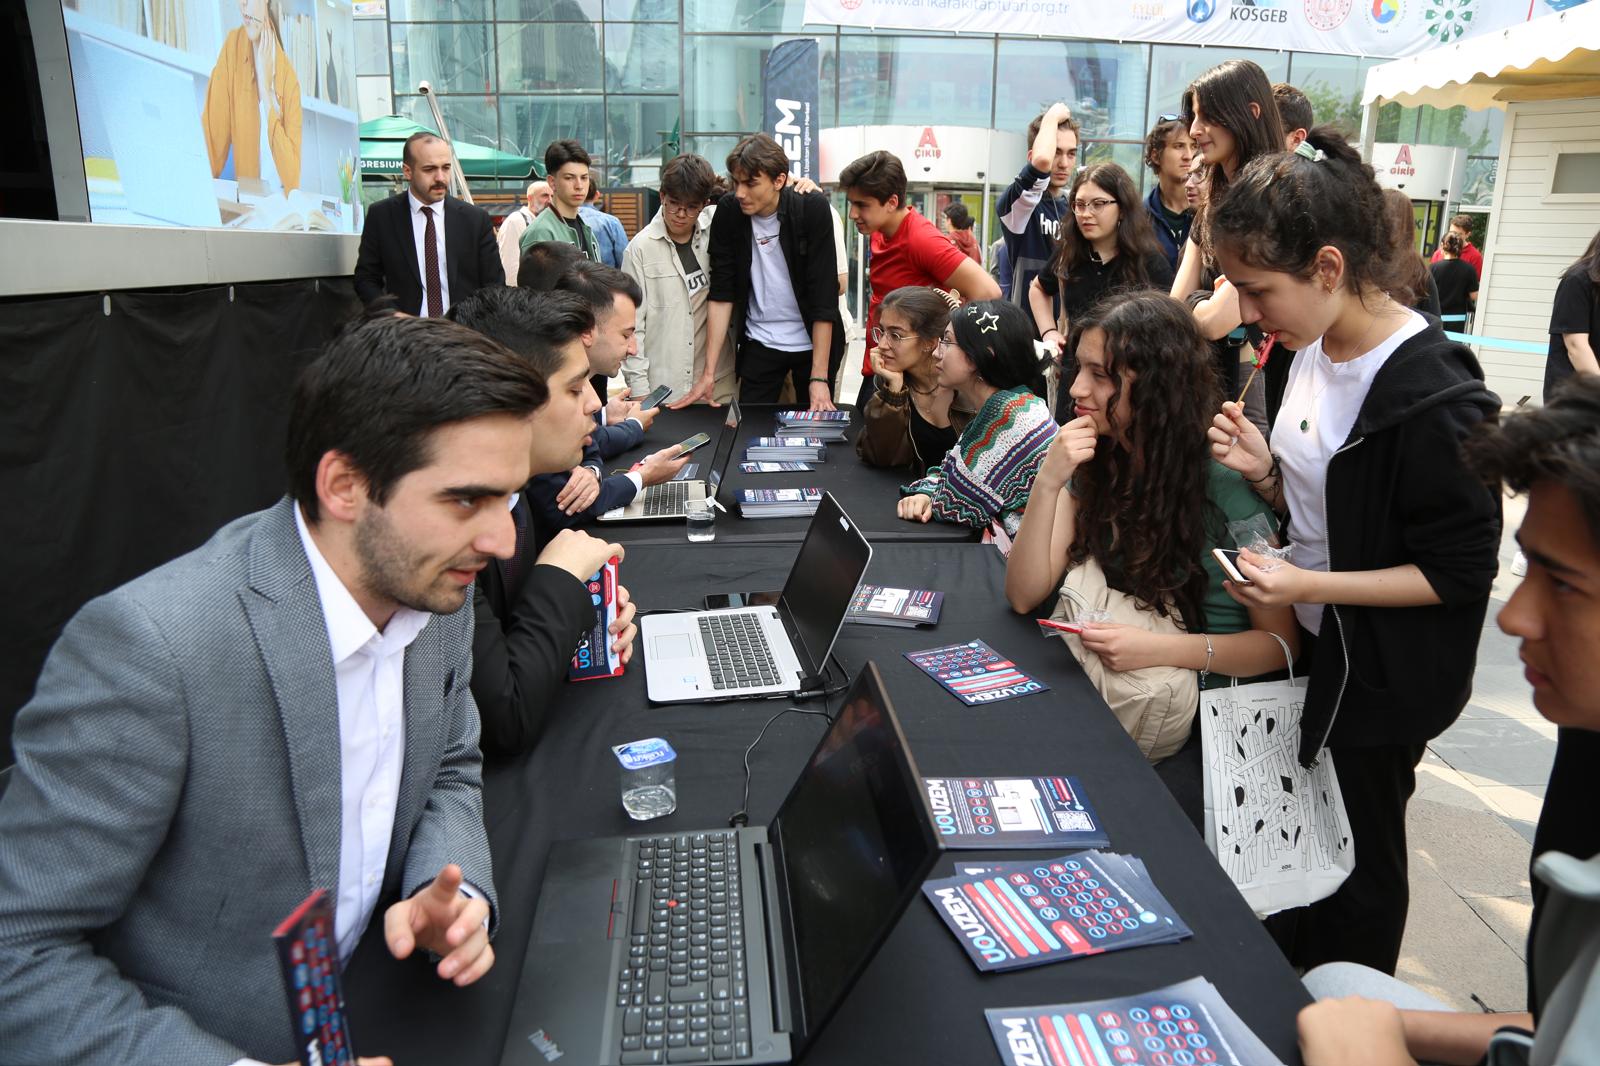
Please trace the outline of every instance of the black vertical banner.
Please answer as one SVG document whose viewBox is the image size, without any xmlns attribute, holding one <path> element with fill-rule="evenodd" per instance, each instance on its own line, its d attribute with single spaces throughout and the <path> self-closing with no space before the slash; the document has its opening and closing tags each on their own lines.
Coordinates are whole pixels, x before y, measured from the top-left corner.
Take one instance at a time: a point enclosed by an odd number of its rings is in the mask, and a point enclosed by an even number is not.
<svg viewBox="0 0 1600 1066">
<path fill-rule="evenodd" d="M 763 129 L 777 141 L 789 158 L 791 177 L 806 177 L 816 181 L 819 170 L 819 146 L 817 135 L 819 88 L 819 47 L 816 39 L 798 39 L 779 43 L 769 54 L 763 71 Z"/>
</svg>

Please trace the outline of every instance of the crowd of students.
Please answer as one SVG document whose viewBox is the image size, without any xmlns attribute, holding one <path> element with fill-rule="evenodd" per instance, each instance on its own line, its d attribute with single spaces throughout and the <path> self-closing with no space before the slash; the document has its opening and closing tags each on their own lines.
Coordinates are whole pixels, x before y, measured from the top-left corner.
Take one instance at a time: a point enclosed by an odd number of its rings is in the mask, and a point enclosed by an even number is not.
<svg viewBox="0 0 1600 1066">
<path fill-rule="evenodd" d="M 1079 640 L 1106 677 L 1159 669 L 1194 673 L 1204 686 L 1280 673 L 1287 654 L 1309 678 L 1299 757 L 1334 760 L 1355 837 L 1355 870 L 1335 895 L 1269 923 L 1286 956 L 1303 971 L 1337 961 L 1393 973 L 1407 914 L 1405 812 L 1423 750 L 1465 706 L 1497 561 L 1501 522 L 1498 494 L 1463 457 L 1463 446 L 1499 420 L 1500 405 L 1470 350 L 1444 337 L 1438 319 L 1446 293 L 1453 314 L 1477 289 L 1450 267 L 1466 260 L 1461 234 L 1447 237 L 1441 271 L 1416 254 L 1410 201 L 1383 189 L 1340 131 L 1315 125 L 1305 95 L 1238 59 L 1204 72 L 1149 133 L 1145 162 L 1156 182 L 1142 202 L 1132 177 L 1114 162 L 1078 167 L 1079 130 L 1065 105 L 1050 106 L 1028 129 L 1029 160 L 997 201 L 1009 301 L 976 265 L 979 257 L 906 206 L 904 169 L 891 154 L 875 151 L 843 169 L 838 183 L 857 229 L 870 236 L 871 305 L 856 451 L 862 462 L 905 471 L 899 517 L 969 526 L 1008 553 L 1004 594 L 1019 613 L 1045 609 L 1087 565 L 1154 619 L 1148 624 L 1087 623 Z M 687 402 L 713 398 L 704 370 L 735 359 L 735 378 L 720 393 L 773 401 L 786 375 L 797 404 L 832 407 L 838 332 L 826 203 L 819 192 L 793 190 L 778 146 L 758 136 L 741 142 L 726 162 L 736 191 L 708 207 L 710 355 L 689 343 L 648 357 L 700 367 Z M 1152 762 L 1195 751 L 1192 697 L 1153 707 L 1105 694 Z M 1259 519 L 1287 559 L 1241 552 L 1242 583 L 1223 574 L 1211 549 L 1234 546 L 1229 524 Z M 947 234 L 966 232 L 971 219 L 963 207 L 940 219 Z M 1241 382 L 1261 348 L 1272 353 L 1241 395 Z"/>
<path fill-rule="evenodd" d="M 1314 124 L 1305 96 L 1242 59 L 1204 72 L 1150 132 L 1144 160 L 1156 182 L 1147 198 L 1115 162 L 1078 167 L 1079 128 L 1064 103 L 1048 107 L 1028 128 L 1029 159 L 996 204 L 1007 266 L 999 280 L 983 269 L 965 209 L 945 213 L 949 236 L 909 206 L 902 162 L 879 150 L 845 166 L 838 181 L 853 225 L 869 238 L 871 299 L 854 449 L 861 462 L 904 472 L 898 517 L 963 525 L 1007 553 L 1003 595 L 1019 614 L 1039 611 L 1086 573 L 1134 605 L 1139 623 L 1085 622 L 1077 639 L 1117 716 L 1153 762 L 1195 756 L 1194 692 L 1155 707 L 1116 680 L 1156 669 L 1192 676 L 1201 687 L 1276 674 L 1290 657 L 1308 678 L 1299 759 L 1333 759 L 1354 834 L 1355 870 L 1332 897 L 1274 919 L 1269 930 L 1315 991 L 1405 997 L 1375 977 L 1395 970 L 1408 904 L 1405 810 L 1424 748 L 1466 705 L 1498 558 L 1501 482 L 1532 495 L 1523 541 L 1533 565 L 1500 623 L 1522 639 L 1539 710 L 1564 726 L 1600 730 L 1590 640 L 1600 632 L 1600 393 L 1593 353 L 1600 236 L 1561 282 L 1562 356 L 1543 409 L 1507 420 L 1470 349 L 1444 336 L 1437 315 L 1472 299 L 1470 244 L 1453 231 L 1432 271 L 1413 248 L 1411 227 L 1340 132 Z M 484 286 L 448 307 L 452 326 L 377 319 L 348 333 L 298 399 L 296 419 L 377 418 L 354 389 L 369 342 L 415 424 L 340 467 L 344 438 L 291 433 L 292 496 L 260 521 L 288 546 L 298 526 L 319 582 L 381 571 L 390 582 L 360 587 L 392 617 L 473 603 L 471 688 L 480 722 L 451 736 L 497 758 L 529 750 L 561 705 L 566 665 L 593 616 L 583 580 L 623 549 L 583 527 L 680 471 L 687 457 L 665 448 L 620 474 L 605 463 L 640 444 L 656 417 L 634 395 L 666 385 L 674 407 L 733 400 L 833 409 L 845 350 L 843 221 L 815 185 L 791 181 L 789 159 L 767 135 L 740 139 L 719 178 L 709 161 L 684 154 L 662 168 L 660 212 L 622 248 L 580 209 L 593 198 L 588 157 L 575 141 L 555 141 L 545 155 L 549 183 L 499 243 L 516 247 L 514 284 Z M 410 597 L 404 568 L 422 563 L 387 518 L 384 482 L 360 488 L 365 463 L 397 482 L 438 465 L 427 434 L 482 422 L 500 458 L 525 446 L 528 459 L 494 467 L 465 500 L 484 528 L 437 579 L 448 591 Z M 31 834 L 0 845 L 0 973 L 19 974 L 43 903 L 18 886 L 16 861 L 37 857 L 64 785 L 48 771 L 62 740 L 45 716 L 70 686 L 72 665 L 54 660 L 16 731 L 21 787 L 0 806 L 0 829 Z M 1600 867 L 1551 854 L 1539 866 L 1563 901 L 1541 930 L 1534 1012 L 1553 1006 L 1526 1062 L 1589 1062 L 1550 1048 L 1596 1020 L 1597 927 L 1572 917 L 1600 896 Z M 1478 1061 L 1495 1027 L 1356 1000 L 1314 1006 L 1301 1019 L 1306 1062 Z M 473 930 L 494 915 L 486 864 L 449 872 L 431 849 L 406 885 L 444 885 L 401 916 L 419 935 L 390 935 L 397 956 L 420 944 L 446 956 L 440 976 L 476 979 L 493 961 Z M 457 409 L 405 392 L 419 358 L 457 362 L 503 398 Z M 1211 550 L 1234 545 L 1230 524 L 1256 521 L 1266 545 L 1244 548 L 1231 578 Z M 636 607 L 622 588 L 612 647 L 631 658 Z M 120 607 L 136 622 L 169 588 L 145 584 Z M 160 815 L 140 821 L 156 854 Z M 608 398 L 604 384 L 621 374 L 630 391 Z M 216 1049 L 190 1025 L 179 1042 Z M 90 621 L 63 638 L 69 658 Z"/>
</svg>

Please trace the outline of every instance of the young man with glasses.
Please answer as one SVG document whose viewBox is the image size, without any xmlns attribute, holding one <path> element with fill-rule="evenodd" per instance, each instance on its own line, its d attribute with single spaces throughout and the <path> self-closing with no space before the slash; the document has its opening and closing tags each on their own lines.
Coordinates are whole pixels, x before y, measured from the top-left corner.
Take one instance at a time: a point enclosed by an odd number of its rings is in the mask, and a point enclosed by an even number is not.
<svg viewBox="0 0 1600 1066">
<path fill-rule="evenodd" d="M 1069 215 L 1063 199 L 1077 169 L 1079 145 L 1079 126 L 1065 103 L 1056 102 L 1032 122 L 1028 129 L 1029 157 L 1013 182 L 1000 196 L 996 205 L 1010 267 L 1010 299 L 1026 310 L 1029 286 L 1053 256 L 1062 219 Z"/>
<path fill-rule="evenodd" d="M 645 295 L 636 318 L 637 353 L 624 361 L 623 374 L 632 395 L 641 397 L 661 386 L 671 387 L 675 398 L 689 397 L 707 366 L 710 229 L 717 209 L 708 204 L 717 180 L 710 164 L 699 155 L 685 154 L 670 160 L 662 170 L 660 181 L 661 207 L 651 222 L 628 243 L 621 268 L 638 283 Z M 716 369 L 713 388 L 705 399 L 715 405 L 730 401 L 734 394 L 734 362 L 725 330 L 722 352 L 712 362 Z"/>
</svg>

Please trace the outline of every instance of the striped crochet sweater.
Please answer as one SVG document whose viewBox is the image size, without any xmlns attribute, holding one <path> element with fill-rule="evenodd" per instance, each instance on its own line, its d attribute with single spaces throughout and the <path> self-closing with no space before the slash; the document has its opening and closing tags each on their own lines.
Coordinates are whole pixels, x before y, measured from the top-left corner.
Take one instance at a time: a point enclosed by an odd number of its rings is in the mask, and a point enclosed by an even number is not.
<svg viewBox="0 0 1600 1066">
<path fill-rule="evenodd" d="M 1037 471 L 1057 429 L 1046 402 L 1027 389 L 1001 390 L 991 396 L 940 463 L 919 480 L 902 488 L 902 495 L 921 494 L 931 496 L 933 518 L 982 530 L 998 519 L 1008 535 L 1016 534 Z"/>
</svg>

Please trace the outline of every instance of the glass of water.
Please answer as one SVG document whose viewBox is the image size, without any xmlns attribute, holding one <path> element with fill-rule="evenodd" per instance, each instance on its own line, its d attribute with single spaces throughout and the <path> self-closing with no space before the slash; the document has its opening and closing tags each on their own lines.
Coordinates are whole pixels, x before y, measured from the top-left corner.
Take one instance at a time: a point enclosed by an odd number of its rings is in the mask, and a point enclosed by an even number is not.
<svg viewBox="0 0 1600 1066">
<path fill-rule="evenodd" d="M 675 750 L 663 738 L 650 738 L 616 746 L 612 749 L 621 764 L 621 798 L 624 809 L 633 820 L 647 820 L 671 814 L 676 808 L 675 779 Z"/>
<path fill-rule="evenodd" d="M 715 540 L 715 511 L 709 499 L 699 501 L 691 501 L 686 504 L 686 535 L 689 542 L 709 542 Z"/>
</svg>

